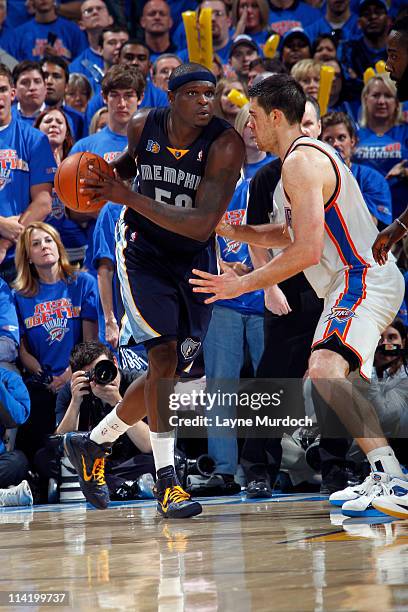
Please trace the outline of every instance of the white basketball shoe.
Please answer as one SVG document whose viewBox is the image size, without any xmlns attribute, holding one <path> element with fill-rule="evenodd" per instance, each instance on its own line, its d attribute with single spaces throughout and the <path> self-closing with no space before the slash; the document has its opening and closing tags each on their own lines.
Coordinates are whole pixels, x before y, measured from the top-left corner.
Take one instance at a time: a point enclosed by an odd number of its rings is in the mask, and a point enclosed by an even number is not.
<svg viewBox="0 0 408 612">
<path fill-rule="evenodd" d="M 23 480 L 19 485 L 7 488 L 8 489 L 0 489 L 0 506 L 29 506 L 33 504 L 33 498 L 31 490 L 29 485 L 27 481 Z"/>
<path fill-rule="evenodd" d="M 391 479 L 389 475 L 382 472 L 372 472 L 361 485 L 349 487 L 343 490 L 333 493 L 329 498 L 330 503 L 342 507 L 342 513 L 347 516 L 353 517 L 358 516 L 379 516 L 382 514 L 372 506 L 372 500 L 376 497 L 388 493 L 388 486 Z"/>
<path fill-rule="evenodd" d="M 393 478 L 389 484 L 388 492 L 377 497 L 373 501 L 373 506 L 378 510 L 390 516 L 401 519 L 408 519 L 408 481 L 397 478 Z"/>
</svg>

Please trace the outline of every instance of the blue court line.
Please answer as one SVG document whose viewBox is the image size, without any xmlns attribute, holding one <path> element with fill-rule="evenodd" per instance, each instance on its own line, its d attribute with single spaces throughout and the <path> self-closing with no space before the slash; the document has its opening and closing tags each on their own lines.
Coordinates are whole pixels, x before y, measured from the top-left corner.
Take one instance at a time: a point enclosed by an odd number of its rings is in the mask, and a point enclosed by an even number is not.
<svg viewBox="0 0 408 612">
<path fill-rule="evenodd" d="M 314 495 L 297 493 L 295 494 L 273 494 L 273 498 L 246 499 L 245 493 L 222 497 L 217 497 L 195 498 L 205 506 L 230 505 L 256 503 L 262 502 L 269 503 L 277 503 L 281 501 L 290 502 L 314 502 L 326 501 L 328 496 L 318 494 Z M 32 506 L 16 507 L 0 507 L 0 514 L 8 513 L 41 512 L 61 512 L 78 508 L 97 511 L 91 505 L 85 502 L 75 502 L 77 503 L 55 504 L 48 504 Z M 127 501 L 114 501 L 109 503 L 109 508 L 118 508 L 122 507 L 129 508 L 149 508 L 157 506 L 155 500 L 131 500 Z"/>
</svg>

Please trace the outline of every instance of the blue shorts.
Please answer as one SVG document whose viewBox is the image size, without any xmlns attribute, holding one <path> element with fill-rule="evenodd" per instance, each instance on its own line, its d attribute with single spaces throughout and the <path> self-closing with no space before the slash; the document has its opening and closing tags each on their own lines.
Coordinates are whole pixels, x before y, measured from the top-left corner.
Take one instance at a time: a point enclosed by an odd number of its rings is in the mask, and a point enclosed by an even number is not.
<svg viewBox="0 0 408 612">
<path fill-rule="evenodd" d="M 207 296 L 194 293 L 188 281 L 193 275 L 191 270 L 195 268 L 217 274 L 217 262 L 215 248 L 215 239 L 199 253 L 171 253 L 150 242 L 127 225 L 121 216 L 117 224 L 116 255 L 121 295 L 125 310 L 131 327 L 133 338 L 136 343 L 144 343 L 147 350 L 153 346 L 173 340 L 177 340 L 178 360 L 178 372 L 188 371 L 199 353 L 211 319 L 212 307 L 203 303 Z"/>
</svg>

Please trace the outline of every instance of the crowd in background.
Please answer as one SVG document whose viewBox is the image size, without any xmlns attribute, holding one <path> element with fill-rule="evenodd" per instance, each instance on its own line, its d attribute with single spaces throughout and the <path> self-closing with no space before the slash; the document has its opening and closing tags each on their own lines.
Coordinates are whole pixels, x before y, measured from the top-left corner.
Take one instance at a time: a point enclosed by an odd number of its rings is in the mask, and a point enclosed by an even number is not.
<svg viewBox="0 0 408 612">
<path fill-rule="evenodd" d="M 215 114 L 232 124 L 245 141 L 246 158 L 241 177 L 225 216 L 229 222 L 259 224 L 279 221 L 273 205 L 273 192 L 280 176 L 281 161 L 259 150 L 249 127 L 249 105 L 235 105 L 227 95 L 234 89 L 247 97 L 249 86 L 276 73 L 291 73 L 308 95 L 301 131 L 333 146 L 356 178 L 375 224 L 382 230 L 405 209 L 408 201 L 408 103 L 399 103 L 395 83 L 380 69 L 367 81 L 364 71 L 387 59 L 386 38 L 394 20 L 408 17 L 403 0 L 308 0 L 156 0 L 119 2 L 110 0 L 0 0 L 0 405 L 0 490 L 21 487 L 19 501 L 31 499 L 25 482 L 28 475 L 37 500 L 48 501 L 50 480 L 61 485 L 61 452 L 58 435 L 73 430 L 91 429 L 121 398 L 127 385 L 148 367 L 144 346 L 135 345 L 123 314 L 116 279 L 115 226 L 122 207 L 108 202 L 99 213 L 76 213 L 64 206 L 53 188 L 54 172 L 66 157 L 80 151 L 91 151 L 111 162 L 127 148 L 127 124 L 138 108 L 168 106 L 167 83 L 173 69 L 189 59 L 181 11 L 212 8 L 213 71 L 216 76 Z M 304 378 L 312 337 L 322 306 L 302 273 L 277 286 L 216 304 L 200 362 L 195 365 L 194 376 L 235 381 L 237 389 L 241 377 Z M 197 494 L 235 494 L 246 485 L 248 497 L 268 496 L 275 485 L 284 490 L 322 490 L 325 494 L 363 477 L 365 466 L 349 439 L 319 440 L 319 430 L 289 432 L 282 438 L 239 441 L 233 431 L 226 437 L 211 427 L 203 441 L 178 440 L 180 462 L 209 453 L 213 467 L 190 483 Z M 408 375 L 403 349 L 397 354 L 378 351 L 370 393 L 401 462 L 408 460 L 406 449 L 400 440 L 408 426 L 406 394 Z M 107 476 L 113 500 L 149 495 L 154 469 L 146 423 L 140 422 L 116 446 Z M 275 253 L 218 238 L 222 258 L 242 274 L 266 263 Z M 407 293 L 397 320 L 382 334 L 380 344 L 405 347 L 408 321 L 408 242 L 400 241 L 393 252 L 406 279 Z M 322 65 L 335 69 L 327 113 L 322 117 L 317 103 Z M 99 384 L 95 365 L 107 359 L 117 368 L 109 384 Z M 262 49 L 274 32 L 281 37 L 275 58 L 265 57 Z M 235 409 L 215 406 L 220 415 L 235 416 Z M 0 506 L 8 498 L 0 491 Z"/>
</svg>

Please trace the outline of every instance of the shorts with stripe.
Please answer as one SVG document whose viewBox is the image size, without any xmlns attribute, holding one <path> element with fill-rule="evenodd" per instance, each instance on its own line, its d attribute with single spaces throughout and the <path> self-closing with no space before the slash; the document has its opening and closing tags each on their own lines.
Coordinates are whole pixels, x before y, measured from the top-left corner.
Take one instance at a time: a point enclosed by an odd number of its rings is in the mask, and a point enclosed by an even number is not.
<svg viewBox="0 0 408 612">
<path fill-rule="evenodd" d="M 198 253 L 171 253 L 146 240 L 124 221 L 122 216 L 117 223 L 116 244 L 116 255 L 121 296 L 135 343 L 144 343 L 148 351 L 152 346 L 172 340 L 177 340 L 178 358 L 178 372 L 188 371 L 201 349 L 211 319 L 212 307 L 203 303 L 207 296 L 194 293 L 188 281 L 193 275 L 191 271 L 196 268 L 217 274 L 217 264 L 215 250 L 215 241 Z"/>
<path fill-rule="evenodd" d="M 312 349 L 322 348 L 329 339 L 336 336 L 342 345 L 351 350 L 358 359 L 360 374 L 367 379 L 371 378 L 374 356 L 380 336 L 385 329 L 394 319 L 402 303 L 405 288 L 403 276 L 393 261 L 389 261 L 385 266 L 359 267 L 345 270 L 338 275 L 324 300 L 324 308 L 316 329 L 312 345 Z M 334 344 L 330 342 L 329 350 L 336 350 Z"/>
</svg>

